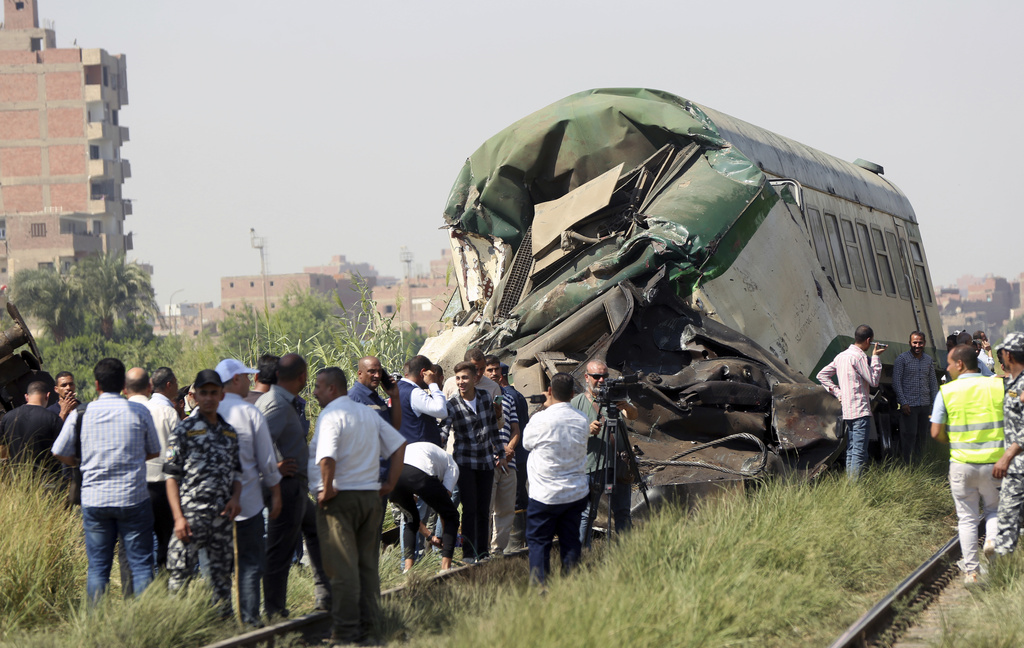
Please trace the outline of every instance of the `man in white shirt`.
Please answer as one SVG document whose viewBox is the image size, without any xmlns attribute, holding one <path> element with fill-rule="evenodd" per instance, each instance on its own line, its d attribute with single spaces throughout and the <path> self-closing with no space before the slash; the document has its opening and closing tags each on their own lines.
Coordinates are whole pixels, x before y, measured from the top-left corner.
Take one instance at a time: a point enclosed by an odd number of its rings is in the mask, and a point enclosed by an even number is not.
<svg viewBox="0 0 1024 648">
<path fill-rule="evenodd" d="M 554 536 L 559 536 L 563 572 L 578 564 L 581 552 L 580 522 L 588 501 L 589 483 L 585 470 L 589 427 L 586 417 L 568 403 L 573 398 L 574 381 L 568 373 L 558 373 L 552 377 L 544 409 L 531 417 L 523 432 L 523 445 L 530 453 L 527 466 L 530 488 L 526 519 L 526 536 L 529 552 L 531 582 L 543 585 L 550 567 L 550 553 Z"/>
<path fill-rule="evenodd" d="M 175 373 L 168 367 L 160 367 L 153 372 L 151 379 L 152 394 L 146 405 L 152 416 L 160 443 L 160 453 L 158 457 L 147 461 L 147 485 L 153 510 L 154 522 L 154 531 L 157 541 L 157 569 L 165 569 L 168 544 L 173 533 L 174 521 L 167 495 L 166 482 L 167 474 L 163 472 L 164 458 L 169 436 L 179 421 L 174 402 L 179 388 Z"/>
<path fill-rule="evenodd" d="M 378 549 L 380 521 L 383 511 L 381 497 L 392 491 L 403 470 L 405 439 L 373 410 L 347 397 L 347 379 L 341 368 L 329 367 L 317 372 L 314 395 L 322 408 L 309 449 L 308 485 L 317 498 L 317 524 L 324 567 L 330 579 L 332 594 L 332 643 L 357 642 L 367 637 L 378 616 L 380 594 Z M 381 485 L 379 457 L 389 457 L 388 483 Z"/>
<path fill-rule="evenodd" d="M 414 564 L 414 536 L 418 530 L 431 544 L 442 546 L 441 571 L 451 568 L 457 532 L 459 525 L 459 513 L 451 497 L 459 476 L 459 469 L 453 457 L 437 445 L 427 442 L 406 444 L 402 474 L 390 496 L 392 502 L 400 508 L 403 514 L 403 553 L 406 571 Z M 432 535 L 422 520 L 416 504 L 416 497 L 437 512 L 443 523 L 442 539 Z"/>
<path fill-rule="evenodd" d="M 264 503 L 262 485 L 268 486 L 271 496 L 270 519 L 276 519 L 281 511 L 280 474 L 275 450 L 265 418 L 258 408 L 244 400 L 248 396 L 250 381 L 249 376 L 258 372 L 233 359 L 224 359 L 217 365 L 216 370 L 224 384 L 224 397 L 218 407 L 217 413 L 234 429 L 237 436 L 242 475 L 241 479 L 240 512 L 234 519 L 235 523 L 239 605 L 242 622 L 252 627 L 263 627 L 260 618 L 260 584 L 266 568 L 265 528 L 263 515 Z"/>
</svg>

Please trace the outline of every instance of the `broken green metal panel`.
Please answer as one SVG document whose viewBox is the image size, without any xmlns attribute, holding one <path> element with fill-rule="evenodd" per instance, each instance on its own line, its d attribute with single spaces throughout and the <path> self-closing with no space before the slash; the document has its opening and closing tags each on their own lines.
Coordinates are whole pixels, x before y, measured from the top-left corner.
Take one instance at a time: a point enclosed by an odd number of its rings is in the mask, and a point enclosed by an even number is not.
<svg viewBox="0 0 1024 648">
<path fill-rule="evenodd" d="M 700 178 L 699 185 L 689 192 L 695 202 L 702 195 L 736 192 L 736 186 L 746 185 L 755 192 L 761 190 L 766 178 L 745 156 L 725 144 L 711 120 L 693 103 L 665 92 L 642 89 L 600 89 L 575 94 L 519 121 L 492 137 L 468 159 L 451 191 L 444 215 L 450 226 L 500 238 L 511 247 L 514 255 L 532 219 L 534 204 L 556 199 L 623 162 L 627 169 L 637 165 L 668 143 L 683 146 L 694 140 L 706 149 L 703 157 L 712 173 Z M 721 235 L 739 210 L 734 202 L 728 201 L 711 212 L 689 212 L 701 216 L 700 228 L 711 234 Z M 728 221 L 719 220 L 728 213 Z"/>
</svg>

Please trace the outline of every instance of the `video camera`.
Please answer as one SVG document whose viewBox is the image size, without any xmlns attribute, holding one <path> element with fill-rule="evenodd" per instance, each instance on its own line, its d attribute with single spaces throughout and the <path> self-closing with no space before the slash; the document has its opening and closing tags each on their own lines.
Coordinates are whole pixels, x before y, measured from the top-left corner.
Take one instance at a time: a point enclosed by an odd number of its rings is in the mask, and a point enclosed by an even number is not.
<svg viewBox="0 0 1024 648">
<path fill-rule="evenodd" d="M 606 378 L 603 382 L 598 385 L 597 397 L 601 404 L 607 404 L 617 402 L 626 399 L 628 392 L 628 386 L 639 381 L 639 374 L 633 374 L 615 378 Z"/>
</svg>

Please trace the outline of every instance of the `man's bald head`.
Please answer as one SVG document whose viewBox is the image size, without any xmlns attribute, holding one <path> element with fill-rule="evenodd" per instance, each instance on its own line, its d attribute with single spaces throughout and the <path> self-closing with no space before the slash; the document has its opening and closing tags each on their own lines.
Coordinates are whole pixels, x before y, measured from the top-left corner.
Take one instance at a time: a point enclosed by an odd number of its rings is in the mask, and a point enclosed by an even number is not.
<svg viewBox="0 0 1024 648">
<path fill-rule="evenodd" d="M 382 371 L 380 360 L 373 356 L 366 356 L 358 360 L 357 367 L 357 381 L 372 390 L 376 390 L 380 383 Z"/>
<path fill-rule="evenodd" d="M 146 369 L 139 367 L 134 367 L 127 371 L 125 377 L 125 386 L 124 391 L 127 396 L 143 395 L 148 397 L 152 392 L 152 387 L 150 381 L 150 377 Z"/>
</svg>

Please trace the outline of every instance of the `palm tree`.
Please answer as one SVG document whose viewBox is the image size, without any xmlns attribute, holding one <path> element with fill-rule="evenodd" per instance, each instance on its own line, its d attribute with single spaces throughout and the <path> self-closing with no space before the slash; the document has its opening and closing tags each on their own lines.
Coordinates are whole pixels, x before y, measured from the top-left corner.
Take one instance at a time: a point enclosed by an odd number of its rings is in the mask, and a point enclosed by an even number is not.
<svg viewBox="0 0 1024 648">
<path fill-rule="evenodd" d="M 66 277 L 61 275 L 54 269 L 28 269 L 17 272 L 13 278 L 11 300 L 25 313 L 38 320 L 58 344 L 68 337 L 81 333 L 84 324 L 81 306 L 82 297 L 80 289 Z"/>
<path fill-rule="evenodd" d="M 136 262 L 126 263 L 123 255 L 96 255 L 80 260 L 71 270 L 71 282 L 81 290 L 84 310 L 97 318 L 102 335 L 107 339 L 112 339 L 115 322 L 130 321 L 155 315 L 157 311 L 155 296 L 148 273 Z"/>
</svg>

